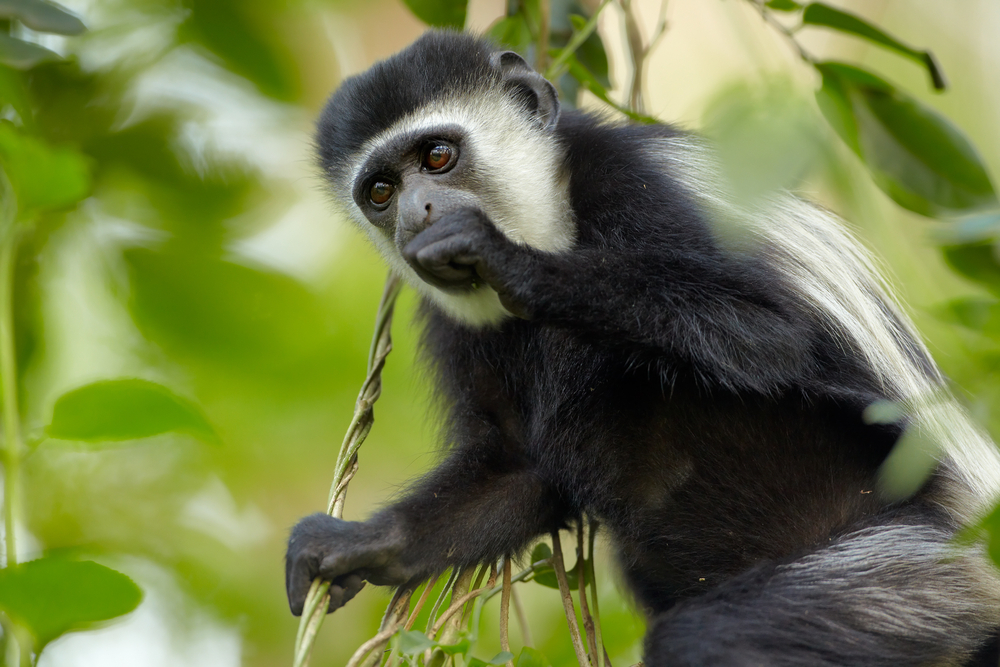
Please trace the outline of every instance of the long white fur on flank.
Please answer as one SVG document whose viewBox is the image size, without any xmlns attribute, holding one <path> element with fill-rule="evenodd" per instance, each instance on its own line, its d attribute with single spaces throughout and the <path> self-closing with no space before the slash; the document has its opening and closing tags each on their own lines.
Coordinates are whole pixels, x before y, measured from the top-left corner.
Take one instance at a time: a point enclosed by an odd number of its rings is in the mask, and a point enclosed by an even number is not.
<svg viewBox="0 0 1000 667">
<path fill-rule="evenodd" d="M 903 496 L 924 480 L 919 470 L 908 480 L 900 478 L 900 470 L 922 455 L 930 462 L 945 453 L 955 467 L 945 471 L 958 475 L 977 497 L 972 499 L 942 498 L 942 502 L 959 521 L 968 521 L 990 507 L 1000 492 L 1000 453 L 986 434 L 976 426 L 948 391 L 936 367 L 930 375 L 913 361 L 899 341 L 908 337 L 928 359 L 932 358 L 892 293 L 872 257 L 835 215 L 787 194 L 776 195 L 752 208 L 741 207 L 728 196 L 716 158 L 700 139 L 689 136 L 659 140 L 649 151 L 650 158 L 659 162 L 690 191 L 711 216 L 718 216 L 722 234 L 745 234 L 738 241 L 767 254 L 791 287 L 824 319 L 837 325 L 831 329 L 849 346 L 863 354 L 889 396 L 899 397 L 913 418 L 904 438 L 887 460 L 883 472 L 891 491 Z M 933 451 L 935 444 L 943 451 Z"/>
<path fill-rule="evenodd" d="M 351 185 L 358 178 L 361 168 L 378 147 L 402 137 L 415 136 L 438 127 L 457 126 L 465 129 L 469 152 L 474 153 L 479 164 L 489 165 L 476 176 L 490 183 L 490 196 L 479 192 L 485 213 L 501 232 L 514 242 L 548 252 L 561 252 L 571 248 L 575 239 L 575 227 L 569 201 L 569 177 L 562 165 L 562 153 L 551 134 L 543 130 L 507 92 L 498 89 L 474 99 L 459 97 L 438 100 L 411 113 L 369 141 L 351 161 L 357 166 L 351 176 Z M 345 196 L 343 203 L 351 215 L 368 234 L 395 271 L 421 293 L 455 318 L 474 326 L 494 324 L 509 316 L 493 290 L 485 286 L 466 294 L 447 294 L 425 283 L 401 257 L 392 240 L 368 221 L 352 198 Z"/>
</svg>

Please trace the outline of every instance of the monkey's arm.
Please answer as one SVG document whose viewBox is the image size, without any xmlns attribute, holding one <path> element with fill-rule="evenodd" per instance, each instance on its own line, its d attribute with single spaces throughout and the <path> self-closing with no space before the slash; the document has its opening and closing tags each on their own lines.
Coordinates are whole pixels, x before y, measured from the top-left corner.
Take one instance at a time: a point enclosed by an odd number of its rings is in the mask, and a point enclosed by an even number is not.
<svg viewBox="0 0 1000 667">
<path fill-rule="evenodd" d="M 320 513 L 304 518 L 291 532 L 286 559 L 286 586 L 292 614 L 299 615 L 312 579 L 319 575 L 332 582 L 330 612 L 347 602 L 361 587 L 362 579 L 378 585 L 397 585 L 422 580 L 450 566 L 462 566 L 492 561 L 503 555 L 516 553 L 539 535 L 559 526 L 566 510 L 556 494 L 529 469 L 506 460 L 501 449 L 482 443 L 456 448 L 444 463 L 416 484 L 404 498 L 364 522 L 347 522 Z"/>
<path fill-rule="evenodd" d="M 673 246 L 654 239 L 626 248 L 577 248 L 564 253 L 545 253 L 509 241 L 477 210 L 467 209 L 445 217 L 415 237 L 404 250 L 404 256 L 429 272 L 473 271 L 498 292 L 503 303 L 513 314 L 532 320 L 565 326 L 583 335 L 599 337 L 611 344 L 630 348 L 638 359 L 658 356 L 691 364 L 694 370 L 730 386 L 767 391 L 809 375 L 817 328 L 762 270 L 738 264 L 717 252 Z"/>
</svg>

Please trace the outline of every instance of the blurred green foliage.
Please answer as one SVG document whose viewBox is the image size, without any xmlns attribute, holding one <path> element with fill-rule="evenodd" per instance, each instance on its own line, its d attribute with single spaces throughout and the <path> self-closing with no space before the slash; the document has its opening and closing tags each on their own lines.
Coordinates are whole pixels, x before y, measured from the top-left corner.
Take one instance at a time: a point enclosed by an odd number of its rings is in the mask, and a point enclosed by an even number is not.
<svg viewBox="0 0 1000 667">
<path fill-rule="evenodd" d="M 271 226 L 282 229 L 302 195 L 301 176 L 274 156 L 216 147 L 207 102 L 212 87 L 240 92 L 240 105 L 272 114 L 260 132 L 288 123 L 282 141 L 306 144 L 312 103 L 332 83 L 307 77 L 318 53 L 334 63 L 330 50 L 307 45 L 324 37 L 316 19 L 353 21 L 344 2 L 291 0 L 93 0 L 82 18 L 44 0 L 0 1 L 0 164 L 4 243 L 17 239 L 11 288 L 24 445 L 19 509 L 22 558 L 45 557 L 0 571 L 0 606 L 40 649 L 61 634 L 125 614 L 140 602 L 135 580 L 180 645 L 194 640 L 191 618 L 204 618 L 216 638 L 235 634 L 243 648 L 227 655 L 232 664 L 274 665 L 289 662 L 296 624 L 284 602 L 281 560 L 286 526 L 323 504 L 339 442 L 361 381 L 384 268 L 357 236 L 337 236 L 313 273 L 268 260 Z M 873 194 L 842 174 L 862 165 L 881 189 L 907 210 L 941 218 L 934 229 L 953 282 L 930 313 L 918 313 L 980 420 L 996 429 L 1000 386 L 1000 214 L 988 168 L 971 142 L 917 90 L 905 90 L 871 67 L 810 59 L 801 64 L 815 74 L 817 109 L 800 84 L 721 86 L 704 117 L 732 179 L 747 197 L 824 178 L 849 212 Z M 417 335 L 407 327 L 415 299 L 403 296 L 376 426 L 347 503 L 358 518 L 392 492 L 395 481 L 430 466 L 435 443 L 429 386 L 414 364 Z M 596 3 L 552 0 L 549 61 L 563 60 L 558 82 L 565 104 L 587 103 L 582 90 L 640 121 L 650 116 L 617 103 L 604 32 L 589 32 Z M 867 40 L 943 86 L 944 76 L 928 50 L 911 47 L 882 28 L 827 4 L 771 0 L 761 9 L 791 21 Z M 514 650 L 518 667 L 573 663 L 557 593 L 543 586 L 521 586 L 537 649 Z M 366 589 L 320 638 L 315 664 L 340 664 L 378 627 L 386 592 Z M 616 665 L 636 660 L 643 622 L 614 589 L 608 555 L 597 560 L 605 641 Z M 536 63 L 541 21 L 539 0 L 511 0 L 489 34 Z M 406 5 L 426 23 L 460 28 L 468 16 L 463 0 L 407 0 Z M 483 635 L 471 654 L 487 665 L 499 660 L 494 606 L 484 608 Z M 366 2 L 358 26 L 401 19 L 396 4 Z M 180 58 L 180 78 L 202 76 L 175 98 L 154 95 Z M 922 238 L 928 223 L 903 213 L 897 238 Z M 994 555 L 1000 553 L 1000 511 L 982 524 Z M 69 636 L 51 645 L 52 663 L 74 647 Z M 152 604 L 171 595 L 182 601 L 173 607 Z M 938 296 L 915 294 L 923 304 Z"/>
</svg>

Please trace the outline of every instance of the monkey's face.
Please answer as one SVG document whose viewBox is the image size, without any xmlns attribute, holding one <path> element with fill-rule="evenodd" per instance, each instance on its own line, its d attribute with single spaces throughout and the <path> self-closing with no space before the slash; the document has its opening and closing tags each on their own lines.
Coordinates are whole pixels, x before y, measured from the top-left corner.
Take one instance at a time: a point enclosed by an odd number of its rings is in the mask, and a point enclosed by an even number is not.
<svg viewBox="0 0 1000 667">
<path fill-rule="evenodd" d="M 350 81 L 333 97 L 321 122 L 318 140 L 321 157 L 339 200 L 376 245 L 395 272 L 454 317 L 475 325 L 495 323 L 508 315 L 493 290 L 483 285 L 471 267 L 458 261 L 430 266 L 403 252 L 418 235 L 451 216 L 473 211 L 484 216 L 510 241 L 553 253 L 571 248 L 575 235 L 562 152 L 556 133 L 559 106 L 553 87 L 514 53 L 489 52 L 471 70 L 475 75 L 460 70 L 430 95 L 421 89 L 408 93 L 386 83 L 420 64 L 422 42 Z M 423 103 L 390 119 L 383 128 L 372 128 L 370 109 L 387 107 L 410 95 Z M 351 140 L 352 127 L 371 133 L 360 141 Z M 421 86 L 421 82 L 395 81 L 394 86 Z M 425 70 L 408 72 L 411 77 L 434 76 Z M 367 115 L 358 112 L 359 99 Z"/>
</svg>

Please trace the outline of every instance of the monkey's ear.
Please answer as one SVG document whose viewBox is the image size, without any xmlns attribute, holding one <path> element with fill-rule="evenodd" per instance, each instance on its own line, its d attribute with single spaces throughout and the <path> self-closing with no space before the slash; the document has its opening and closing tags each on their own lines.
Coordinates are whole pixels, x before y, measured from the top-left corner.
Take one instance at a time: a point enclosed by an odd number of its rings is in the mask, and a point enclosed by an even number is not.
<svg viewBox="0 0 1000 667">
<path fill-rule="evenodd" d="M 512 51 L 494 53 L 492 59 L 493 65 L 499 69 L 506 84 L 519 99 L 523 100 L 543 128 L 550 131 L 554 129 L 559 118 L 560 106 L 556 90 L 550 82 L 532 69 L 520 55 Z"/>
</svg>

